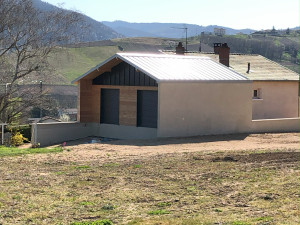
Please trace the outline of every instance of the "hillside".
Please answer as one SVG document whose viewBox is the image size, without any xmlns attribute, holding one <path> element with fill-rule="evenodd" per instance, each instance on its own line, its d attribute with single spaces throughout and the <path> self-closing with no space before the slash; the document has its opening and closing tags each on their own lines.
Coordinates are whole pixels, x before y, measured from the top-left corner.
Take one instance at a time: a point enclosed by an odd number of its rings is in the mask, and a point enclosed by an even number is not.
<svg viewBox="0 0 300 225">
<path fill-rule="evenodd" d="M 185 37 L 185 30 L 180 28 L 188 28 L 188 37 L 190 37 L 198 35 L 202 32 L 209 33 L 213 33 L 215 28 L 222 28 L 226 29 L 226 34 L 233 35 L 231 34 L 236 34 L 241 32 L 245 34 L 249 34 L 255 31 L 251 29 L 240 29 L 240 30 L 214 25 L 206 26 L 202 26 L 194 24 L 167 23 L 131 23 L 123 21 L 113 21 L 115 22 L 102 21 L 103 24 L 110 27 L 119 33 L 127 37 L 160 37 L 177 38 L 181 38 Z"/>
<path fill-rule="evenodd" d="M 118 33 L 111 28 L 107 26 L 102 23 L 95 20 L 85 15 L 81 14 L 83 19 L 82 24 L 83 25 L 88 28 L 85 30 L 77 30 L 76 32 L 79 37 L 79 41 L 82 42 L 88 42 L 93 41 L 104 40 L 122 37 L 123 35 L 118 34 Z M 34 7 L 42 11 L 54 11 L 59 9 L 59 8 L 55 6 L 40 0 L 33 0 L 33 3 Z M 67 12 L 69 11 L 67 10 L 63 10 Z"/>
</svg>

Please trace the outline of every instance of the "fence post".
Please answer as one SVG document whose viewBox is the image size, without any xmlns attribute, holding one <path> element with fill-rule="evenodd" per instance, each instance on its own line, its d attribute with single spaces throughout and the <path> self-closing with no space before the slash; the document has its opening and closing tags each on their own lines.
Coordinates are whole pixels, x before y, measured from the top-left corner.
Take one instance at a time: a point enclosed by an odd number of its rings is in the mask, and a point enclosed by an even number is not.
<svg viewBox="0 0 300 225">
<path fill-rule="evenodd" d="M 1 144 L 4 145 L 4 126 L 8 124 L 5 123 L 0 123 L 1 127 L 2 126 L 1 130 L 2 134 L 1 139 Z"/>
</svg>

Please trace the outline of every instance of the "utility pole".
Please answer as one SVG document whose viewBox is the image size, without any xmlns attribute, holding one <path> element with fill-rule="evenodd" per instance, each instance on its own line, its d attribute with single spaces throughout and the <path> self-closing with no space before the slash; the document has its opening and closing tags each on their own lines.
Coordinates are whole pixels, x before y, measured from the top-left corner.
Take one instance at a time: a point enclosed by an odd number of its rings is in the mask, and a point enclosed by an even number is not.
<svg viewBox="0 0 300 225">
<path fill-rule="evenodd" d="M 184 29 L 186 34 L 186 53 L 188 50 L 188 46 L 187 33 L 188 28 L 186 27 L 172 27 L 170 28 L 177 29 Z"/>
</svg>

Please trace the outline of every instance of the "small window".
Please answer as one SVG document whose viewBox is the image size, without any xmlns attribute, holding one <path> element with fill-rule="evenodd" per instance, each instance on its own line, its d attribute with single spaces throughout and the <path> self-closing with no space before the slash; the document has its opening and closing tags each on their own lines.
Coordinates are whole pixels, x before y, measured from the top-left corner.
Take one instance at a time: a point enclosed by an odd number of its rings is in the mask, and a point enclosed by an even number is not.
<svg viewBox="0 0 300 225">
<path fill-rule="evenodd" d="M 259 89 L 254 89 L 253 92 L 253 99 L 261 99 L 261 90 Z"/>
<path fill-rule="evenodd" d="M 253 95 L 254 98 L 258 98 L 258 90 L 254 90 Z"/>
</svg>

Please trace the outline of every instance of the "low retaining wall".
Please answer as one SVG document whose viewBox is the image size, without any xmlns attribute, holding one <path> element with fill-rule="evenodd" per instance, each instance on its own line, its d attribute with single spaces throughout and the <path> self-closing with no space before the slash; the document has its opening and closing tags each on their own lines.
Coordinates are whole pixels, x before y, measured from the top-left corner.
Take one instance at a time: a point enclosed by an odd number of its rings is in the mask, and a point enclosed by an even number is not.
<svg viewBox="0 0 300 225">
<path fill-rule="evenodd" d="M 38 123 L 37 126 L 36 142 L 41 144 L 39 145 L 44 146 L 46 146 L 65 142 L 66 141 L 74 140 L 90 136 L 93 136 L 94 132 L 94 127 L 92 124 L 75 122 L 60 122 L 58 123 Z"/>
<path fill-rule="evenodd" d="M 299 132 L 300 130 L 300 118 L 280 118 L 278 119 L 270 119 L 256 120 L 252 120 L 251 126 L 250 129 L 251 133 L 273 132 Z"/>
<path fill-rule="evenodd" d="M 98 136 L 122 139 L 142 139 L 157 138 L 157 129 L 149 128 L 145 128 L 125 126 L 109 125 L 105 124 L 91 123 L 68 122 L 68 123 L 37 123 L 36 143 L 40 143 L 41 146 L 53 145 L 54 144 L 62 143 L 66 141 L 75 140 L 80 138 L 84 138 L 90 136 Z M 300 132 L 300 118 L 281 118 L 277 119 L 252 120 L 248 125 L 249 125 L 242 133 L 248 132 L 246 133 L 289 132 Z"/>
</svg>

